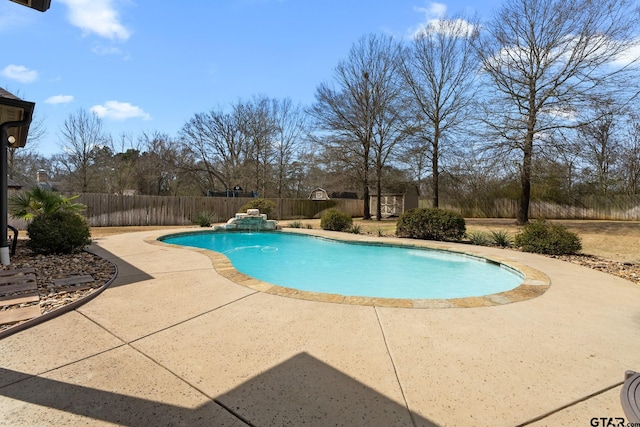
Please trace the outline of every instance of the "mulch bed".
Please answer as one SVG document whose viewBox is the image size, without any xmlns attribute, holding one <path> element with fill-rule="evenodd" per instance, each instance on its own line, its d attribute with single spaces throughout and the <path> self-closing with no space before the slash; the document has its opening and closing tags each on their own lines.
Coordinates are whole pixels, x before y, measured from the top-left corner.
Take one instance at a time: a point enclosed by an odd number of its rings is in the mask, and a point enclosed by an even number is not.
<svg viewBox="0 0 640 427">
<path fill-rule="evenodd" d="M 560 256 L 552 256 L 550 257 L 577 264 L 610 274 L 614 275 L 633 282 L 640 285 L 640 264 L 634 263 L 614 261 L 608 260 L 600 257 L 588 255 L 562 255 Z"/>
<path fill-rule="evenodd" d="M 16 254 L 10 257 L 11 265 L 7 266 L 0 266 L 0 270 L 16 270 L 28 268 L 33 268 L 35 272 L 38 293 L 39 297 L 38 301 L 27 302 L 18 304 L 0 306 L 0 315 L 3 311 L 33 306 L 39 306 L 41 315 L 89 295 L 109 281 L 115 275 L 115 268 L 113 264 L 93 254 L 83 251 L 66 255 L 41 255 L 33 254 L 26 246 L 26 240 L 18 240 Z M 0 332 L 19 323 L 0 324 Z"/>
</svg>

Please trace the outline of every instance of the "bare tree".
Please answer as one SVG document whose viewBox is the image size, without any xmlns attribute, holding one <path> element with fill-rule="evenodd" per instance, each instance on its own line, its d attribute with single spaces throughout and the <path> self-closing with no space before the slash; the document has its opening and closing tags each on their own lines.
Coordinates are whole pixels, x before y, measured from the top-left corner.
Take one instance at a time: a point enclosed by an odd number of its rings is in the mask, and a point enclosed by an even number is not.
<svg viewBox="0 0 640 427">
<path fill-rule="evenodd" d="M 286 98 L 280 101 L 274 101 L 274 109 L 276 124 L 276 133 L 274 136 L 274 158 L 276 165 L 276 183 L 277 187 L 276 191 L 279 198 L 283 197 L 287 181 L 295 175 L 294 161 L 296 160 L 297 151 L 307 131 L 306 115 L 301 106 L 293 104 L 290 98 Z"/>
<path fill-rule="evenodd" d="M 402 73 L 412 100 L 412 105 L 415 111 L 414 133 L 426 150 L 420 150 L 419 146 L 410 151 L 414 154 L 428 154 L 431 162 L 433 207 L 439 207 L 439 189 L 440 161 L 444 151 L 444 142 L 461 126 L 465 124 L 470 105 L 473 99 L 472 92 L 479 64 L 473 49 L 473 44 L 478 35 L 479 26 L 475 23 L 463 18 L 450 19 L 445 17 L 433 22 L 423 28 L 404 52 Z"/>
<path fill-rule="evenodd" d="M 282 195 L 289 167 L 293 161 L 296 149 L 306 131 L 306 119 L 301 106 L 294 106 L 289 99 L 279 100 L 261 96 L 256 96 L 248 101 L 240 100 L 231 106 L 228 112 L 220 108 L 204 114 L 197 114 L 185 124 L 180 134 L 185 145 L 189 147 L 197 158 L 201 173 L 205 175 L 209 181 L 209 188 L 215 189 L 216 183 L 226 190 L 239 185 L 247 189 L 252 188 L 265 197 L 271 194 Z"/>
<path fill-rule="evenodd" d="M 639 17 L 635 0 L 507 0 L 492 20 L 484 28 L 483 35 L 476 44 L 486 75 L 492 84 L 493 97 L 485 102 L 490 114 L 485 122 L 505 143 L 502 147 L 521 152 L 521 193 L 517 221 L 521 224 L 528 222 L 528 214 L 531 191 L 531 167 L 536 145 L 542 145 L 547 135 L 557 128 L 578 125 L 572 117 L 589 99 L 597 95 L 606 98 L 616 89 L 618 98 L 623 97 L 624 81 L 635 69 L 633 61 L 620 64 L 622 57 L 634 43 Z"/>
<path fill-rule="evenodd" d="M 135 177 L 137 163 L 140 157 L 140 145 L 131 134 L 121 133 L 117 142 L 111 141 L 110 147 L 113 153 L 111 173 L 110 176 L 110 183 L 111 191 L 116 194 L 124 194 L 125 190 L 133 190 L 136 188 Z"/>
<path fill-rule="evenodd" d="M 579 130 L 574 128 L 569 128 L 565 129 L 557 129 L 549 139 L 550 149 L 540 153 L 550 164 L 554 165 L 555 170 L 562 169 L 561 173 L 561 178 L 557 186 L 562 188 L 556 189 L 556 193 L 562 193 L 564 197 L 560 202 L 565 203 L 569 200 L 577 200 L 579 195 L 576 189 L 577 179 L 578 173 L 583 165 L 582 159 L 584 149 L 583 145 L 577 135 Z"/>
<path fill-rule="evenodd" d="M 414 132 L 414 138 L 410 138 L 401 151 L 398 160 L 404 166 L 411 177 L 411 179 L 417 183 L 419 194 L 421 195 L 425 194 L 427 184 L 426 179 L 429 168 L 431 156 L 429 147 L 421 137 L 419 132 Z M 430 187 L 433 189 L 433 185 Z"/>
<path fill-rule="evenodd" d="M 13 148 L 9 147 L 7 160 L 8 174 L 9 178 L 14 179 L 21 176 L 33 179 L 36 176 L 26 169 L 26 165 L 30 163 L 35 158 L 42 157 L 38 155 L 38 144 L 46 135 L 47 131 L 42 117 L 35 115 L 30 124 L 26 147 Z M 38 168 L 45 168 L 43 165 Z"/>
<path fill-rule="evenodd" d="M 578 129 L 579 142 L 582 147 L 581 154 L 585 162 L 594 169 L 594 179 L 596 183 L 598 193 L 603 196 L 607 195 L 612 188 L 615 165 L 619 157 L 620 145 L 617 134 L 618 122 L 624 118 L 617 114 L 620 110 L 613 100 L 595 100 L 591 110 L 592 119 L 585 119 L 585 124 Z"/>
<path fill-rule="evenodd" d="M 253 165 L 252 179 L 254 188 L 264 197 L 267 195 L 270 178 L 270 167 L 274 157 L 274 148 L 277 125 L 276 115 L 277 101 L 264 96 L 254 96 L 251 101 L 238 104 L 235 110 L 239 117 L 241 124 L 239 128 L 250 144 L 245 145 L 246 150 L 246 160 Z"/>
<path fill-rule="evenodd" d="M 241 178 L 241 169 L 244 163 L 246 151 L 246 146 L 249 142 L 246 135 L 242 130 L 243 124 L 239 121 L 243 120 L 240 108 L 236 105 L 231 113 L 224 112 L 221 108 L 205 113 L 198 113 L 184 125 L 180 133 L 183 142 L 192 152 L 195 156 L 200 169 L 205 175 L 208 182 L 208 189 L 216 189 L 216 181 L 225 190 L 233 187 Z"/>
<path fill-rule="evenodd" d="M 631 114 L 628 119 L 627 136 L 623 140 L 621 148 L 621 158 L 620 172 L 626 195 L 635 195 L 640 194 L 640 118 L 635 114 Z"/>
<path fill-rule="evenodd" d="M 138 145 L 142 151 L 130 150 L 126 153 L 125 159 L 131 157 L 134 162 L 138 190 L 144 194 L 155 195 L 172 195 L 170 196 L 201 194 L 206 193 L 207 186 L 198 180 L 196 162 L 191 151 L 184 145 L 180 145 L 166 134 L 158 132 L 144 133 L 139 137 Z"/>
<path fill-rule="evenodd" d="M 359 163 L 359 174 L 363 190 L 364 206 L 363 218 L 371 219 L 369 200 L 370 169 L 373 162 L 377 171 L 376 182 L 377 192 L 381 193 L 381 181 L 382 169 L 394 145 L 400 140 L 402 109 L 399 104 L 402 100 L 399 82 L 399 45 L 389 36 L 370 35 L 362 38 L 354 44 L 346 60 L 340 61 L 335 70 L 335 83 L 331 85 L 322 83 L 316 90 L 316 101 L 309 112 L 315 119 L 320 131 L 331 135 L 321 137 L 327 145 L 333 145 L 332 149 L 343 151 L 343 158 L 357 158 Z M 381 217 L 380 203 L 378 203 L 377 218 Z"/>
<path fill-rule="evenodd" d="M 108 144 L 109 139 L 102 129 L 102 121 L 97 115 L 88 113 L 85 109 L 80 109 L 75 114 L 71 113 L 65 121 L 61 130 L 59 145 L 62 151 L 58 159 L 66 171 L 70 190 L 78 192 L 88 192 L 92 185 L 92 177 L 90 173 L 90 169 L 95 159 L 96 150 Z"/>
</svg>

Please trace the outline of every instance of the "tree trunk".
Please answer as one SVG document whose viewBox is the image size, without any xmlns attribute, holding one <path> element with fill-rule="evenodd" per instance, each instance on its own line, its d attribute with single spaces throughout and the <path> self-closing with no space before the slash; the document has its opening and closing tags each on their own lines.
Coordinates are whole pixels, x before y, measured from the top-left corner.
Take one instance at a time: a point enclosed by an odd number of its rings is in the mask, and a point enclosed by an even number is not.
<svg viewBox="0 0 640 427">
<path fill-rule="evenodd" d="M 370 206 L 369 193 L 368 184 L 365 180 L 363 190 L 363 202 L 364 207 L 363 211 L 363 219 L 367 220 L 371 219 L 370 210 Z"/>
<path fill-rule="evenodd" d="M 364 206 L 363 219 L 367 220 L 371 220 L 370 207 L 369 193 L 368 180 L 368 174 L 369 156 L 368 154 L 369 146 L 365 146 L 365 154 L 363 158 L 363 196 Z"/>
<path fill-rule="evenodd" d="M 382 204 L 381 200 L 382 196 L 381 184 L 381 180 L 380 176 L 382 167 L 378 164 L 378 172 L 376 182 L 377 199 L 376 208 L 377 216 L 376 214 L 376 219 L 377 221 L 381 221 L 382 211 Z"/>
<path fill-rule="evenodd" d="M 432 180 L 433 202 L 433 208 L 439 208 L 439 152 L 438 148 L 439 138 L 439 132 L 437 128 L 436 130 L 433 141 L 432 170 Z"/>
<path fill-rule="evenodd" d="M 519 202 L 519 206 L 517 220 L 517 225 L 523 225 L 527 223 L 529 219 L 528 213 L 529 213 L 530 198 L 531 192 L 531 173 L 533 144 L 533 131 L 528 131 L 525 141 L 524 148 L 523 165 L 522 163 L 521 179 L 522 191 Z"/>
</svg>

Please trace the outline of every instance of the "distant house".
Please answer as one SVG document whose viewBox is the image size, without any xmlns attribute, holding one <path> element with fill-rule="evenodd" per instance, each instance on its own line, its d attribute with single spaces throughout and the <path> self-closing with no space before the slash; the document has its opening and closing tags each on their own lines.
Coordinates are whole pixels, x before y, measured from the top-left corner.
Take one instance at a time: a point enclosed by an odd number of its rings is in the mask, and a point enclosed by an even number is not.
<svg viewBox="0 0 640 427">
<path fill-rule="evenodd" d="M 7 181 L 7 188 L 9 193 L 21 190 L 23 186 L 14 181 L 10 178 L 8 178 Z"/>
<path fill-rule="evenodd" d="M 321 188 L 315 188 L 311 193 L 309 197 L 310 200 L 328 200 L 330 199 L 328 195 L 327 191 Z"/>
<path fill-rule="evenodd" d="M 62 183 L 58 182 L 54 182 L 50 181 L 48 175 L 46 171 L 42 169 L 37 171 L 36 179 L 37 183 L 36 185 L 44 189 L 55 191 L 62 191 Z"/>
</svg>

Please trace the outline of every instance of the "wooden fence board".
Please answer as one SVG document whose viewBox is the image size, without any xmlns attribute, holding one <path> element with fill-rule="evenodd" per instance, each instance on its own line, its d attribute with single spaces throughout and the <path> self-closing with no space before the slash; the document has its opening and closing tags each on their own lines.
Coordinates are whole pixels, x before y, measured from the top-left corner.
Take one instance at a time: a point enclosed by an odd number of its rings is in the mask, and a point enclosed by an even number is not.
<svg viewBox="0 0 640 427">
<path fill-rule="evenodd" d="M 134 226 L 189 225 L 194 223 L 201 212 L 212 214 L 214 222 L 224 222 L 235 215 L 242 206 L 253 199 L 245 197 L 227 197 L 145 196 L 141 195 L 131 196 L 87 193 L 80 195 L 78 202 L 87 205 L 85 214 L 90 226 Z M 572 205 L 563 205 L 533 200 L 530 205 L 530 218 L 640 221 L 640 196 L 593 197 L 584 198 Z M 334 207 L 355 217 L 362 217 L 364 201 L 355 199 L 334 199 L 326 201 L 316 201 L 305 199 L 272 199 L 277 207 L 268 217 L 279 221 L 312 218 L 319 218 L 325 210 Z M 511 218 L 517 217 L 518 200 L 501 199 L 484 201 L 480 200 L 452 199 L 442 196 L 440 207 L 453 210 L 465 217 Z M 24 230 L 26 223 L 11 219 L 10 224 Z M 420 207 L 430 207 L 430 200 L 420 200 Z"/>
<path fill-rule="evenodd" d="M 215 222 L 224 222 L 233 217 L 242 206 L 253 199 L 244 197 L 192 197 L 178 196 L 174 197 L 164 196 L 132 196 L 86 193 L 79 197 L 78 202 L 88 206 L 85 214 L 90 226 L 136 226 L 189 225 L 194 223 L 201 212 L 213 214 Z M 339 199 L 324 201 L 315 201 L 304 199 L 272 199 L 276 205 L 276 209 L 269 215 L 270 219 L 284 220 L 310 218 L 319 218 L 326 209 L 335 207 L 355 217 L 362 216 L 363 208 L 363 200 Z"/>
<path fill-rule="evenodd" d="M 538 218 L 551 219 L 603 220 L 640 221 L 640 196 L 618 196 L 609 198 L 605 197 L 590 196 L 580 200 L 574 205 L 565 205 L 541 201 L 530 201 L 529 218 L 534 219 Z M 519 204 L 518 200 L 500 199 L 488 201 L 448 200 L 444 197 L 440 204 L 440 208 L 449 209 L 469 218 L 477 217 L 482 218 L 516 218 Z M 431 207 L 431 200 L 420 200 L 420 207 Z"/>
</svg>

